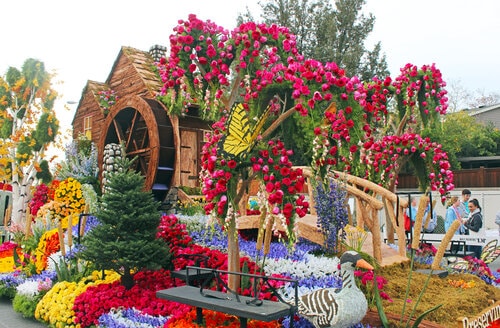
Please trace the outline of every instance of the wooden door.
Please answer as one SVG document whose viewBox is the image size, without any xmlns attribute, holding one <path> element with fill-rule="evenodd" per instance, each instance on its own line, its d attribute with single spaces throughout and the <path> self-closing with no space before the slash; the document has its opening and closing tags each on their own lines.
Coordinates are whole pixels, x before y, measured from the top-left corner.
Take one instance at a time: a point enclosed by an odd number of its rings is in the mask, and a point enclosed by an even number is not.
<svg viewBox="0 0 500 328">
<path fill-rule="evenodd" d="M 198 180 L 199 180 L 198 173 L 198 160 L 199 156 L 198 143 L 198 131 L 188 130 L 180 130 L 180 173 L 180 185 L 183 186 L 194 188 L 199 185 Z"/>
</svg>

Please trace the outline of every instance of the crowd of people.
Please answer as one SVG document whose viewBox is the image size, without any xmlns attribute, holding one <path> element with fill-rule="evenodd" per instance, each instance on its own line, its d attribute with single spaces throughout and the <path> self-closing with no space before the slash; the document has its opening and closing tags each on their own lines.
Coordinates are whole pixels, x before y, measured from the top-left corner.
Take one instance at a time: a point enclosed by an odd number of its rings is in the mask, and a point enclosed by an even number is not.
<svg viewBox="0 0 500 328">
<path fill-rule="evenodd" d="M 461 198 L 454 196 L 449 197 L 446 206 L 446 212 L 444 220 L 444 228 L 446 233 L 449 230 L 453 222 L 458 219 L 460 225 L 454 234 L 458 235 L 469 235 L 473 236 L 482 235 L 484 231 L 480 230 L 483 228 L 483 218 L 479 201 L 475 198 L 471 198 L 471 191 L 468 189 L 464 189 L 461 194 Z M 430 199 L 428 199 L 426 208 L 422 222 L 422 231 L 426 233 L 432 233 L 435 229 L 437 225 L 437 216 L 435 211 L 431 205 Z M 416 196 L 410 198 L 411 203 L 406 212 L 407 217 L 409 217 L 413 226 L 416 219 L 418 209 Z M 467 250 L 474 253 L 475 257 L 479 258 L 482 250 L 482 246 L 470 245 Z M 495 221 L 500 227 L 500 212 L 498 212 Z M 430 211 L 432 211 L 428 220 Z"/>
</svg>

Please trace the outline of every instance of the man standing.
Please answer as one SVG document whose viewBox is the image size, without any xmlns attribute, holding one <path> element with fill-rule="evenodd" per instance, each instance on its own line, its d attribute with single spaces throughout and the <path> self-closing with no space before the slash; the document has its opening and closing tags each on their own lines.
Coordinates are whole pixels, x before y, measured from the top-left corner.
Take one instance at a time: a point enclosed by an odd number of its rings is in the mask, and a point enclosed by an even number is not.
<svg viewBox="0 0 500 328">
<path fill-rule="evenodd" d="M 459 212 L 461 218 L 467 218 L 470 212 L 469 211 L 468 203 L 471 196 L 471 191 L 468 189 L 464 189 L 462 192 L 462 198 L 460 204 L 458 208 L 458 212 Z"/>
</svg>

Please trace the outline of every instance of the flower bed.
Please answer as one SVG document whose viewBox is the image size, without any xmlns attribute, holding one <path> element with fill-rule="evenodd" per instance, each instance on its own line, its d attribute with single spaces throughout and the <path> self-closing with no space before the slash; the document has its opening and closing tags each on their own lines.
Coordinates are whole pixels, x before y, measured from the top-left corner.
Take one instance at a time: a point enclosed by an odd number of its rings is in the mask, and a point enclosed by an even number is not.
<svg viewBox="0 0 500 328">
<path fill-rule="evenodd" d="M 134 275 L 135 286 L 129 291 L 119 284 L 117 275 L 109 273 L 102 280 L 102 273 L 97 272 L 76 282 L 56 282 L 56 274 L 47 275 L 49 268 L 41 274 L 28 277 L 21 272 L 0 275 L 0 295 L 11 297 L 14 288 L 14 295 L 21 294 L 17 311 L 31 311 L 30 299 L 36 302 L 34 317 L 48 325 L 66 327 L 79 325 L 83 327 L 127 327 L 134 325 L 145 327 L 198 327 L 195 322 L 195 313 L 191 307 L 155 298 L 156 291 L 170 287 L 173 283 L 168 270 L 140 271 Z M 255 241 L 246 234 L 246 239 L 240 238 L 241 270 L 252 273 L 259 271 L 262 266 L 267 274 L 299 280 L 300 294 L 304 294 L 323 287 L 340 288 L 342 283 L 338 273 L 338 258 L 321 256 L 319 245 L 300 240 L 293 252 L 289 252 L 287 246 L 277 242 L 271 243 L 270 252 L 262 265 L 263 255 L 255 249 Z M 433 277 L 428 291 L 419 303 L 416 311 L 417 315 L 434 305 L 444 303 L 443 307 L 429 315 L 430 324 L 446 326 L 456 325 L 456 319 L 462 316 L 473 317 L 483 309 L 488 299 L 500 299 L 499 289 L 493 286 L 498 278 L 498 273 L 490 273 L 491 278 L 468 274 L 451 274 L 445 279 Z M 208 257 L 209 267 L 227 270 L 227 238 L 219 228 L 206 229 L 206 217 L 182 217 L 180 221 L 173 215 L 163 217 L 158 237 L 165 239 L 175 254 L 202 254 Z M 409 283 L 408 277 L 409 267 L 398 265 L 376 271 L 376 276 L 369 272 L 360 274 L 358 282 L 366 293 L 372 313 L 375 309 L 370 287 L 376 280 L 378 288 L 382 290 L 384 309 L 394 316 L 400 316 L 402 306 L 406 305 L 406 316 L 418 301 L 418 287 L 423 285 L 428 276 L 414 272 Z M 204 311 L 207 326 L 218 326 L 235 327 L 239 325 L 237 318 L 210 311 Z M 282 320 L 268 323 L 250 320 L 247 327 L 289 327 L 289 317 Z M 37 294 L 32 289 L 42 281 L 47 282 L 47 277 L 54 282 L 50 290 Z M 173 269 L 178 269 L 194 264 L 184 258 L 176 256 Z M 294 327 L 312 328 L 312 324 L 297 315 Z M 287 300 L 293 296 L 287 285 L 280 287 L 281 296 Z M 406 299 L 402 293 L 409 284 L 414 288 Z M 246 294 L 252 293 L 248 285 L 243 283 L 241 293 Z M 428 251 L 420 253 L 422 262 L 432 256 Z M 368 321 L 358 327 L 373 326 L 374 321 Z M 260 297 L 270 298 L 265 289 Z M 471 300 L 464 304 L 464 298 Z M 414 264 L 421 267 L 426 264 Z M 10 296 L 6 291 L 11 290 Z"/>
</svg>

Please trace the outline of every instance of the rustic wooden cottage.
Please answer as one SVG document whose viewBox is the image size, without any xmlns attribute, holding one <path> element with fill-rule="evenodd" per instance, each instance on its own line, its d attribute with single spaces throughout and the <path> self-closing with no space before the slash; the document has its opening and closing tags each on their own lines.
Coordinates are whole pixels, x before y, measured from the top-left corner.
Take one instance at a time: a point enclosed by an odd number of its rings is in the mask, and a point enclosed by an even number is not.
<svg viewBox="0 0 500 328">
<path fill-rule="evenodd" d="M 166 48 L 155 46 L 148 52 L 128 47 L 122 47 L 107 79 L 104 83 L 88 81 L 84 89 L 72 123 L 74 140 L 83 134 L 97 145 L 100 171 L 105 168 L 104 153 L 107 144 L 122 144 L 128 158 L 137 157 L 135 168 L 145 176 L 145 188 L 152 191 L 157 199 L 163 201 L 171 188 L 181 186 L 192 188 L 199 188 L 200 155 L 205 133 L 210 129 L 210 125 L 197 116 L 197 108 L 192 108 L 182 117 L 168 115 L 165 106 L 155 98 L 163 84 L 154 70 L 154 62 L 163 56 Z"/>
</svg>

